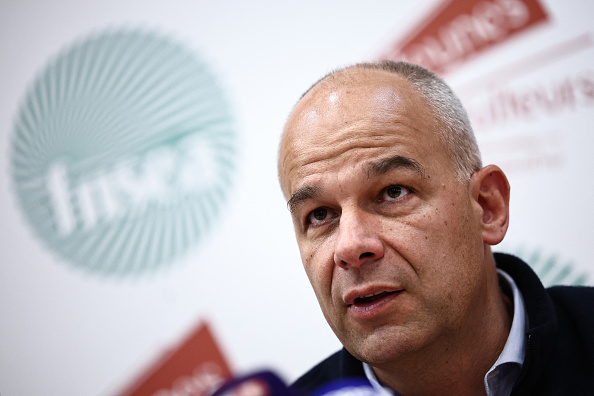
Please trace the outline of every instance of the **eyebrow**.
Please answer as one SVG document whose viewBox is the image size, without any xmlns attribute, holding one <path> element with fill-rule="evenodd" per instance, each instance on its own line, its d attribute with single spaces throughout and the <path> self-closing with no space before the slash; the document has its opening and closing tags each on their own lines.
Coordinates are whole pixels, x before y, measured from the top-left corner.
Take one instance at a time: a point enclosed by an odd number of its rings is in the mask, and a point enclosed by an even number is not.
<svg viewBox="0 0 594 396">
<path fill-rule="evenodd" d="M 366 166 L 368 177 L 376 176 L 380 176 L 396 169 L 408 169 L 413 171 L 421 176 L 425 174 L 423 166 L 413 159 L 403 156 L 397 155 L 392 157 L 381 159 Z M 287 206 L 292 215 L 294 214 L 299 205 L 307 200 L 314 199 L 322 194 L 319 187 L 312 185 L 306 185 L 296 190 L 288 201 Z"/>
<path fill-rule="evenodd" d="M 399 155 L 391 157 L 382 159 L 378 161 L 370 163 L 367 167 L 368 176 L 379 176 L 384 174 L 390 171 L 402 168 L 408 169 L 413 171 L 423 177 L 425 173 L 423 166 L 419 163 L 413 159 Z"/>
<path fill-rule="evenodd" d="M 306 185 L 306 186 L 299 188 L 291 197 L 287 202 L 287 206 L 292 215 L 295 213 L 297 207 L 303 202 L 316 197 L 320 195 L 320 188 L 310 185 Z"/>
</svg>

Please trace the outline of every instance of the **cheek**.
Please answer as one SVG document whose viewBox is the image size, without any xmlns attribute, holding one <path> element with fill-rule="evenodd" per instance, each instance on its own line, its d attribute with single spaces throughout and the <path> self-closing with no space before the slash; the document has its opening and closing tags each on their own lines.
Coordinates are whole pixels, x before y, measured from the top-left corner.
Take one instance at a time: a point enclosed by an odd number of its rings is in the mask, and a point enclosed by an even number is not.
<svg viewBox="0 0 594 396">
<path fill-rule="evenodd" d="M 304 267 L 317 300 L 323 314 L 332 329 L 336 331 L 336 312 L 333 298 L 334 294 L 332 289 L 334 285 L 334 265 L 327 260 L 322 259 L 320 252 L 318 251 L 309 255 L 302 256 Z"/>
<path fill-rule="evenodd" d="M 384 231 L 392 241 L 392 245 L 403 258 L 407 260 L 419 275 L 429 276 L 433 281 L 440 278 L 445 281 L 452 277 L 460 276 L 460 271 L 464 270 L 459 263 L 467 261 L 481 247 L 480 230 L 476 227 L 469 210 L 460 210 L 460 204 L 453 201 L 446 201 L 440 206 L 428 206 L 420 212 L 384 226 Z M 452 210 L 458 208 L 457 212 Z"/>
<path fill-rule="evenodd" d="M 330 294 L 330 289 L 332 284 L 333 262 L 333 254 L 329 249 L 325 249 L 324 245 L 314 244 L 308 241 L 301 241 L 299 245 L 302 262 L 306 273 L 311 284 L 320 302 L 324 295 Z"/>
<path fill-rule="evenodd" d="M 423 276 L 423 280 L 432 285 L 432 288 L 446 296 L 446 304 L 464 303 L 470 297 L 472 286 L 478 283 L 478 278 L 482 277 L 483 246 L 481 234 L 470 205 L 467 205 L 465 210 L 446 213 L 444 208 L 441 212 L 437 211 L 432 221 L 427 223 L 431 225 L 432 229 L 426 229 L 425 236 L 424 257 L 421 262 L 426 264 L 418 270 Z"/>
</svg>

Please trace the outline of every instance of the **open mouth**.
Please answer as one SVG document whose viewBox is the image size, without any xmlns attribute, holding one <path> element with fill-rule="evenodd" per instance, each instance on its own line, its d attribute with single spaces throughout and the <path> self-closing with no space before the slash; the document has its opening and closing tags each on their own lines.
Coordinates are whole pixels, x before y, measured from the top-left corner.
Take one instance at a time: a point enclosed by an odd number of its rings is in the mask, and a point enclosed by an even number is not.
<svg viewBox="0 0 594 396">
<path fill-rule="evenodd" d="M 354 303 L 354 305 L 363 305 L 370 304 L 383 298 L 387 297 L 396 293 L 398 293 L 398 291 L 394 291 L 390 292 L 382 291 L 383 292 L 379 292 L 367 295 L 367 296 L 355 298 Z"/>
</svg>

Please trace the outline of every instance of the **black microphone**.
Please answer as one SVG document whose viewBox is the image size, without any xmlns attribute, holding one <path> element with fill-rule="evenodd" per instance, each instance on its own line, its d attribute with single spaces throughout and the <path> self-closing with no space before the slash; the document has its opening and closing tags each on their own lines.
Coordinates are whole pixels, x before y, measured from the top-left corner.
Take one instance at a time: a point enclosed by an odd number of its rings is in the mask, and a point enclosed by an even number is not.
<svg viewBox="0 0 594 396">
<path fill-rule="evenodd" d="M 261 371 L 232 379 L 224 384 L 214 392 L 210 396 L 304 396 L 297 391 L 288 387 L 277 375 L 270 371 Z M 334 381 L 327 384 L 323 385 L 309 396 L 381 396 L 381 394 L 374 389 L 369 382 L 361 378 L 348 378 Z"/>
<path fill-rule="evenodd" d="M 210 395 L 213 396 L 301 396 L 293 390 L 288 387 L 278 376 L 270 371 L 262 371 L 231 379 Z"/>
<path fill-rule="evenodd" d="M 368 381 L 362 378 L 347 378 L 336 380 L 323 385 L 314 391 L 310 396 L 383 396 L 387 393 L 381 393 L 374 389 Z"/>
</svg>

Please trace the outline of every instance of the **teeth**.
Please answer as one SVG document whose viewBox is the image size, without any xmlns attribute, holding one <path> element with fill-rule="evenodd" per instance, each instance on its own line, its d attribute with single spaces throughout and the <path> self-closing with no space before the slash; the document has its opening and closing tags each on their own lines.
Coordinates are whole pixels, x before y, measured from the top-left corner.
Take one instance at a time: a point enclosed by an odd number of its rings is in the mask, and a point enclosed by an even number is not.
<svg viewBox="0 0 594 396">
<path fill-rule="evenodd" d="M 364 296 L 363 298 L 367 298 L 371 297 L 384 293 L 383 291 L 379 291 L 381 292 L 372 293 Z"/>
</svg>

